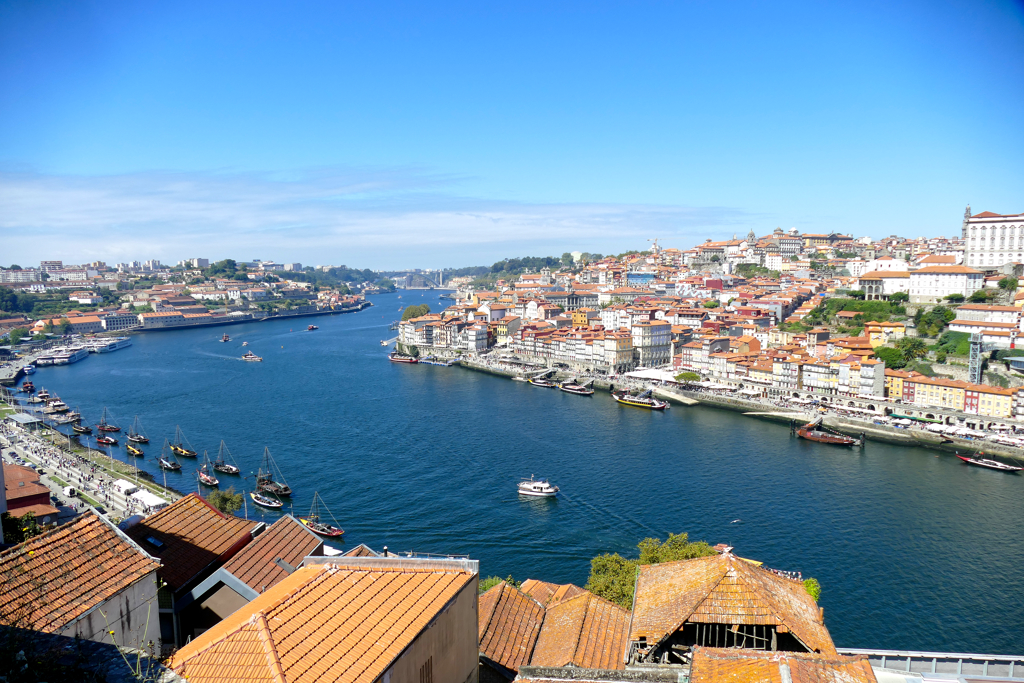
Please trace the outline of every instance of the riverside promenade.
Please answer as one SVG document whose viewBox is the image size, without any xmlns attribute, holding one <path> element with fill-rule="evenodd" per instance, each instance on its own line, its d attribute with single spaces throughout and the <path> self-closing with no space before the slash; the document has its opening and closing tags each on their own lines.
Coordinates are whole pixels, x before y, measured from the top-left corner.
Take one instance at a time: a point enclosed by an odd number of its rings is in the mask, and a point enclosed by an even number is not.
<svg viewBox="0 0 1024 683">
<path fill-rule="evenodd" d="M 863 435 L 869 440 L 896 445 L 923 447 L 951 452 L 973 453 L 980 450 L 988 454 L 1024 461 L 1024 449 L 994 442 L 987 439 L 966 438 L 935 433 L 926 429 L 922 423 L 914 423 L 906 427 L 878 423 L 868 414 L 856 413 L 841 405 L 823 404 L 825 411 L 781 399 L 744 398 L 722 390 L 700 390 L 618 376 L 590 375 L 586 373 L 556 370 L 553 376 L 557 381 L 576 377 L 579 381 L 592 380 L 595 389 L 627 388 L 633 391 L 652 390 L 656 397 L 684 406 L 700 405 L 739 412 L 751 418 L 764 419 L 786 424 L 796 421 L 801 424 L 820 418 L 825 426 L 842 433 L 857 437 Z M 510 378 L 530 373 L 529 367 L 498 358 L 490 359 L 486 357 L 460 358 L 460 365 L 473 370 Z M 1000 422 L 1024 432 L 1024 423 L 1008 419 L 980 418 L 986 421 Z M 894 410 L 908 410 L 911 406 L 892 404 L 878 398 L 874 403 Z M 535 372 L 545 371 L 544 367 L 536 367 Z"/>
</svg>

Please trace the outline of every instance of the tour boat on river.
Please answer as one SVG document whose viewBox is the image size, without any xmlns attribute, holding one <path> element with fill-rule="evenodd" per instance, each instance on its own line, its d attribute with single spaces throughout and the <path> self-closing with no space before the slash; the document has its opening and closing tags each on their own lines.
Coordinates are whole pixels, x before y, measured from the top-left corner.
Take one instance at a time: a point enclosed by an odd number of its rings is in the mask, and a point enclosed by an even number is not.
<svg viewBox="0 0 1024 683">
<path fill-rule="evenodd" d="M 308 325 L 307 330 L 308 331 L 314 331 L 319 329 L 319 327 L 315 325 Z"/>
<path fill-rule="evenodd" d="M 197 451 L 191 445 L 185 437 L 179 426 L 176 426 L 176 430 L 174 442 L 170 443 L 170 449 L 172 453 L 178 456 L 189 457 L 197 457 Z"/>
<path fill-rule="evenodd" d="M 36 372 L 36 368 L 30 364 L 22 367 L 22 371 L 27 375 L 33 374 Z"/>
<path fill-rule="evenodd" d="M 618 392 L 612 392 L 613 398 L 620 404 L 649 409 L 652 410 L 665 410 L 668 406 L 667 402 L 653 398 L 651 390 L 647 390 L 638 395 L 634 395 L 625 390 Z"/>
<path fill-rule="evenodd" d="M 246 352 L 241 358 L 243 361 L 254 362 L 262 362 L 263 358 L 255 354 L 251 350 Z"/>
<path fill-rule="evenodd" d="M 591 382 L 587 382 L 583 384 L 576 383 L 575 379 L 569 382 L 559 384 L 558 388 L 565 392 L 580 395 L 589 396 L 595 393 L 593 389 L 589 386 Z"/>
<path fill-rule="evenodd" d="M 554 382 L 545 379 L 539 378 L 531 378 L 528 382 L 532 385 L 544 388 L 553 388 L 556 386 Z"/>
<path fill-rule="evenodd" d="M 971 457 L 960 455 L 957 451 L 956 456 L 964 462 L 970 465 L 1011 473 L 1016 473 L 1024 469 L 1024 467 L 1010 465 L 997 461 L 981 457 Z M 984 456 L 984 452 L 979 452 L 976 456 Z"/>
<path fill-rule="evenodd" d="M 226 333 L 224 333 L 220 341 L 223 343 L 230 342 L 231 340 L 230 336 Z"/>
<path fill-rule="evenodd" d="M 389 361 L 397 363 L 406 363 L 413 364 L 418 363 L 418 359 L 415 357 L 399 353 L 396 351 L 388 354 L 387 357 Z"/>
<path fill-rule="evenodd" d="M 554 497 L 559 493 L 559 488 L 550 484 L 547 479 L 535 480 L 532 474 L 530 479 L 521 481 L 518 485 L 518 491 L 519 495 L 538 497 Z"/>
</svg>

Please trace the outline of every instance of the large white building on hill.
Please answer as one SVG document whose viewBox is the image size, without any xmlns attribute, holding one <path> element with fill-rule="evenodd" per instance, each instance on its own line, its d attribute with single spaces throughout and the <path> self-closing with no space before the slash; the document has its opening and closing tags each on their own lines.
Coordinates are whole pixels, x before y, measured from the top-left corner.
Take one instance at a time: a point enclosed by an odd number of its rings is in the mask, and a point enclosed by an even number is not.
<svg viewBox="0 0 1024 683">
<path fill-rule="evenodd" d="M 1024 263 L 1024 214 L 1002 215 L 986 211 L 972 216 L 968 205 L 964 218 L 962 229 L 965 246 L 965 265 L 974 268 L 989 268 L 998 267 L 1008 263 Z"/>
</svg>

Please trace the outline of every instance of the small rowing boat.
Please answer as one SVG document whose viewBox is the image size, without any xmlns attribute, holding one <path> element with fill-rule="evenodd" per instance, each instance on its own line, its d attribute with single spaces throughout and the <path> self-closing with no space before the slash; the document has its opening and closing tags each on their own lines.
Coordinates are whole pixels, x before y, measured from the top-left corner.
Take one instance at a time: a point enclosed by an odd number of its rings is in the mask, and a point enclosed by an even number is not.
<svg viewBox="0 0 1024 683">
<path fill-rule="evenodd" d="M 254 503 L 262 507 L 277 509 L 281 508 L 283 505 L 281 501 L 268 495 L 264 495 L 256 492 L 250 492 L 249 494 Z"/>
</svg>

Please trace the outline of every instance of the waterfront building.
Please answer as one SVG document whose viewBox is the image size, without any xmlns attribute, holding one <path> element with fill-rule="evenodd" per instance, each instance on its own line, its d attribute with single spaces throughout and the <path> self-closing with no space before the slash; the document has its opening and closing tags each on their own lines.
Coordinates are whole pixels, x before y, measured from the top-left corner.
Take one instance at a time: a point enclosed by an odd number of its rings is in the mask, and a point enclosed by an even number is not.
<svg viewBox="0 0 1024 683">
<path fill-rule="evenodd" d="M 965 265 L 975 268 L 997 268 L 1008 263 L 1024 263 L 1024 214 L 1002 215 L 987 211 L 972 216 L 968 205 L 962 225 L 962 236 L 965 246 Z"/>
<path fill-rule="evenodd" d="M 651 320 L 636 321 L 631 328 L 633 349 L 636 361 L 639 366 L 652 368 L 670 364 L 672 360 L 671 349 L 672 345 L 671 330 L 671 324 L 665 321 Z"/>
</svg>

